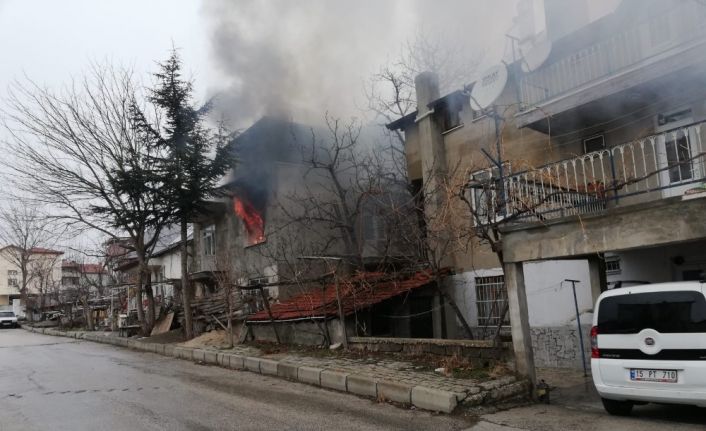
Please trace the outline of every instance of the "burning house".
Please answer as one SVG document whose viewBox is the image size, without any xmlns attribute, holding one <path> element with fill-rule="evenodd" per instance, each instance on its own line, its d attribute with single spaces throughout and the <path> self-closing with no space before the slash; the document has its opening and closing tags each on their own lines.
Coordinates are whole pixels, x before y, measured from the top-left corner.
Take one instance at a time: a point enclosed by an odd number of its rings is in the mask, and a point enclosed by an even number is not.
<svg viewBox="0 0 706 431">
<path fill-rule="evenodd" d="M 394 239 L 394 227 L 385 214 L 385 203 L 409 199 L 405 185 L 383 185 L 380 178 L 363 179 L 351 173 L 356 169 L 347 165 L 326 165 L 332 160 L 353 160 L 342 152 L 360 136 L 355 132 L 348 131 L 335 142 L 347 142 L 340 147 L 330 147 L 326 137 L 330 130 L 312 128 L 273 117 L 264 117 L 235 139 L 237 164 L 233 175 L 222 188 L 222 197 L 207 203 L 209 211 L 194 220 L 194 269 L 190 275 L 196 287 L 196 297 L 215 294 L 226 283 L 239 286 L 245 295 L 246 314 L 259 313 L 247 319 L 255 336 L 274 339 L 272 329 L 263 329 L 272 320 L 292 322 L 283 311 L 311 300 L 312 291 L 328 291 L 320 299 L 329 300 L 334 281 L 346 282 L 357 277 L 368 280 L 366 290 L 346 289 L 347 294 L 360 295 L 357 304 L 350 304 L 346 311 L 355 314 L 359 327 L 352 323 L 346 330 L 351 335 L 410 336 L 409 325 L 414 326 L 414 336 L 435 336 L 434 322 L 401 320 L 394 324 L 377 322 L 374 330 L 369 312 L 374 307 L 385 306 L 385 313 L 416 311 L 426 315 L 435 305 L 436 295 L 422 288 L 433 282 L 428 280 L 406 283 L 401 281 L 414 277 L 415 271 L 407 267 L 413 260 L 403 244 Z M 374 293 L 377 278 L 359 275 L 368 272 L 378 275 L 388 273 L 385 282 L 391 283 L 389 273 L 399 274 L 400 288 L 388 287 L 389 295 L 379 294 L 372 302 L 362 300 L 365 292 Z M 312 307 L 300 311 L 297 320 L 316 326 L 316 319 L 331 327 L 336 316 Z M 291 332 L 286 341 L 309 342 Z M 272 310 L 265 309 L 264 300 L 271 302 Z M 335 168 L 338 176 L 330 176 Z M 331 304 L 321 306 L 328 311 Z M 316 343 L 323 342 L 317 335 Z"/>
</svg>

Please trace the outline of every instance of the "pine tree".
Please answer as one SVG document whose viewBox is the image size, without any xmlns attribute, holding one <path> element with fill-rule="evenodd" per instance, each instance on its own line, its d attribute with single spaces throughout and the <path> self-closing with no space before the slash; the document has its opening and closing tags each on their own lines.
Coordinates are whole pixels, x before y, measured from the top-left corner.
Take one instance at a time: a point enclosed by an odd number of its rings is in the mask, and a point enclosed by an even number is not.
<svg viewBox="0 0 706 431">
<path fill-rule="evenodd" d="M 204 123 L 205 109 L 197 109 L 193 103 L 193 84 L 182 76 L 182 64 L 177 52 L 173 50 L 169 58 L 164 62 L 159 64 L 160 71 L 155 73 L 156 85 L 150 92 L 149 99 L 152 104 L 159 109 L 163 119 L 155 145 L 160 146 L 166 156 L 155 161 L 155 167 L 164 180 L 162 191 L 165 206 L 170 209 L 172 220 L 180 225 L 181 237 L 181 282 L 183 305 L 185 316 L 185 334 L 188 339 L 193 337 L 191 302 L 192 293 L 187 271 L 187 230 L 189 221 L 196 215 L 204 211 L 203 201 L 214 195 L 218 181 L 231 167 L 232 160 L 227 143 L 227 136 L 223 128 L 213 131 L 206 127 Z"/>
</svg>

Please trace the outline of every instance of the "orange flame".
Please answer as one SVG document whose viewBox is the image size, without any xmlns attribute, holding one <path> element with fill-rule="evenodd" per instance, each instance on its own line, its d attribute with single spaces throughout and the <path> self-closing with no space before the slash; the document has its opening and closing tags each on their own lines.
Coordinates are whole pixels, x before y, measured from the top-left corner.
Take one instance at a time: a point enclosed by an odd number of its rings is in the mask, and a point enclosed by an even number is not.
<svg viewBox="0 0 706 431">
<path fill-rule="evenodd" d="M 264 222 L 262 217 L 256 209 L 250 203 L 245 200 L 234 197 L 233 200 L 235 213 L 243 222 L 248 235 L 248 245 L 253 245 L 261 243 L 265 241 L 264 228 Z"/>
</svg>

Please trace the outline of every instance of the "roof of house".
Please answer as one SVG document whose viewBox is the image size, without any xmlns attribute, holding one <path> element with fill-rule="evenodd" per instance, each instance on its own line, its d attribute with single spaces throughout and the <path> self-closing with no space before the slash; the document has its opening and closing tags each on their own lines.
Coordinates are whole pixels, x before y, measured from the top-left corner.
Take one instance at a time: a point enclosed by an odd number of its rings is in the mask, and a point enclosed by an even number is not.
<svg viewBox="0 0 706 431">
<path fill-rule="evenodd" d="M 376 272 L 360 273 L 348 280 L 339 282 L 339 289 L 343 311 L 345 315 L 351 314 L 357 310 L 366 308 L 391 298 L 425 286 L 434 281 L 434 274 L 426 269 L 406 278 L 391 279 L 389 274 Z M 323 289 L 313 289 L 291 298 L 283 302 L 269 306 L 274 320 L 285 320 L 311 318 L 333 317 L 338 315 L 335 284 L 329 284 Z M 247 321 L 269 321 L 270 317 L 267 311 L 263 310 L 248 317 Z M 448 274 L 448 269 L 443 272 Z"/>
<path fill-rule="evenodd" d="M 34 247 L 30 249 L 30 252 L 34 254 L 45 254 L 60 255 L 65 253 L 62 251 L 54 250 L 46 248 L 38 247 Z M 21 247 L 14 245 L 10 245 L 0 248 L 0 250 L 7 249 L 7 248 L 22 249 Z"/>
<path fill-rule="evenodd" d="M 46 248 L 36 247 L 33 248 L 29 250 L 33 253 L 40 254 L 51 254 L 60 255 L 65 253 L 62 251 L 54 250 Z"/>
<path fill-rule="evenodd" d="M 62 262 L 62 269 L 73 269 L 81 273 L 86 274 L 103 274 L 108 273 L 106 269 L 102 264 L 96 263 L 79 263 L 73 260 L 64 259 Z"/>
</svg>

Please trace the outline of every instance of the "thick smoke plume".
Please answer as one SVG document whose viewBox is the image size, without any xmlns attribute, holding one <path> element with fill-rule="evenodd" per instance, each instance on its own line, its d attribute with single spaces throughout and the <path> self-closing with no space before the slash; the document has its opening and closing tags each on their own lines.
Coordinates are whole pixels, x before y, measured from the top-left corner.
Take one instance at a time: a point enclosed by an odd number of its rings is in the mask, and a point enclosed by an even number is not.
<svg viewBox="0 0 706 431">
<path fill-rule="evenodd" d="M 367 79 L 383 65 L 400 57 L 400 52 L 405 43 L 424 33 L 465 51 L 459 55 L 481 55 L 491 63 L 499 61 L 506 43 L 504 36 L 514 15 L 516 0 L 487 1 L 449 0 L 432 2 L 421 0 L 364 0 L 354 1 L 307 0 L 299 1 L 210 0 L 204 3 L 203 12 L 212 32 L 212 56 L 223 81 L 211 90 L 218 95 L 217 106 L 240 127 L 245 127 L 264 114 L 285 116 L 306 123 L 321 119 L 326 111 L 336 116 L 361 116 L 361 108 L 365 107 L 363 86 Z"/>
</svg>

